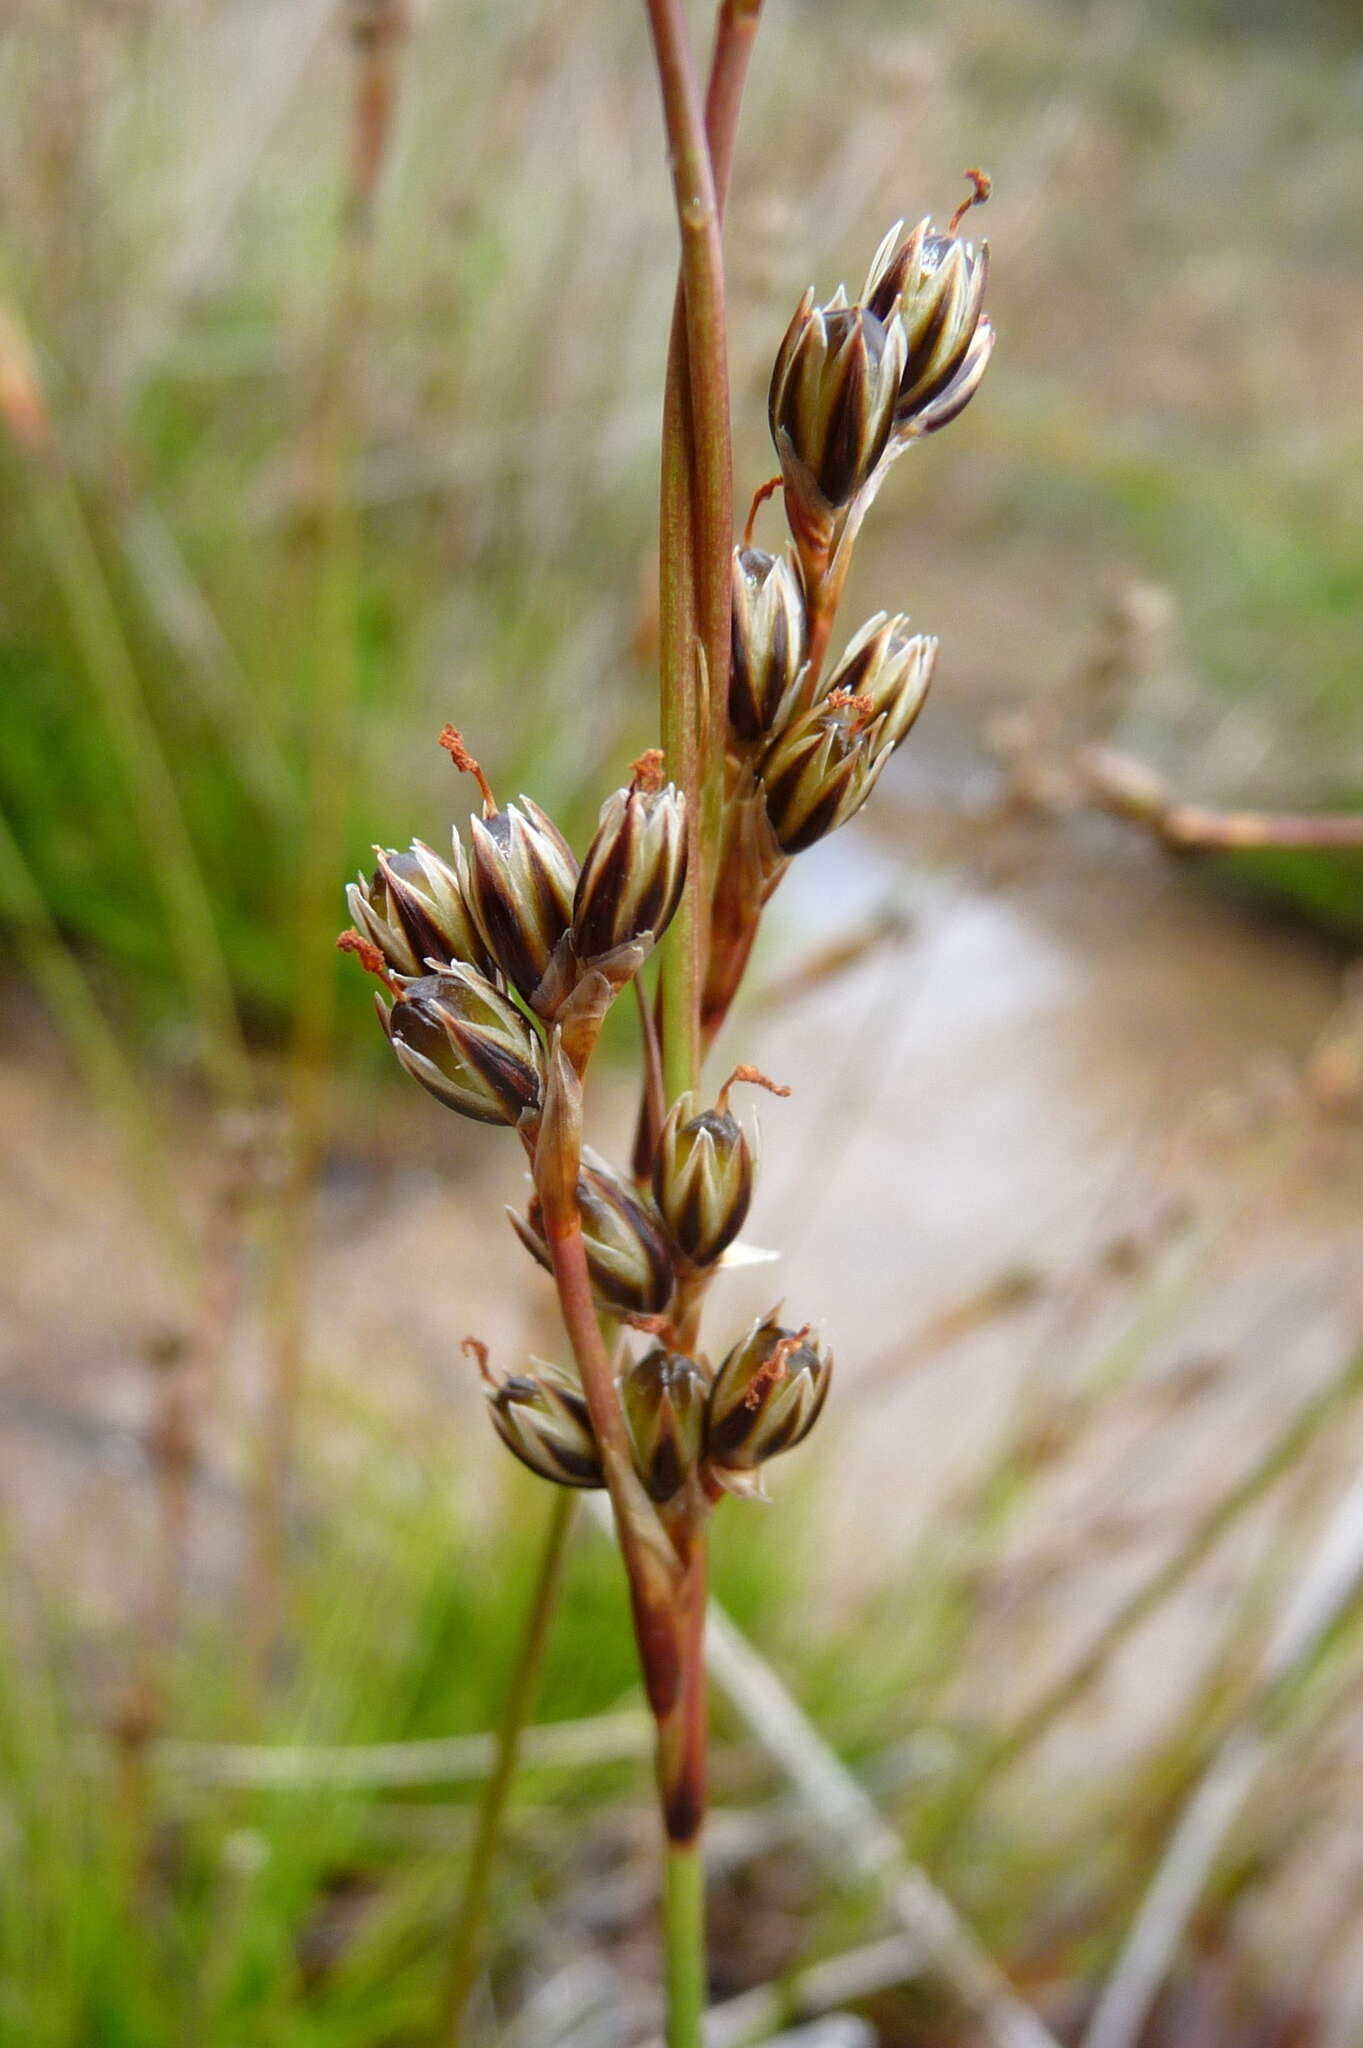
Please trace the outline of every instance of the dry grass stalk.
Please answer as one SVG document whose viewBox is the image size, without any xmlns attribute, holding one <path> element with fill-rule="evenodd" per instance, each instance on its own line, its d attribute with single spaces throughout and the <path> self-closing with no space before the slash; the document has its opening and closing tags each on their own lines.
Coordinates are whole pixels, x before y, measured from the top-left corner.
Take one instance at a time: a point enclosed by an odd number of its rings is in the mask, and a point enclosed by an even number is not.
<svg viewBox="0 0 1363 2048">
<path fill-rule="evenodd" d="M 352 0 L 346 12 L 352 54 L 348 168 L 337 278 L 322 346 L 315 409 L 300 451 L 304 495 L 315 516 L 315 667 L 311 686 L 308 809 L 298 901 L 298 972 L 288 1075 L 289 1140 L 272 1249 L 270 1373 L 261 1428 L 252 1551 L 245 1588 L 246 1622 L 258 1684 L 263 1682 L 283 1612 L 288 1501 L 304 1370 L 318 1172 L 327 1135 L 328 1073 L 334 1037 L 335 974 L 324 947 L 331 882 L 340 855 L 353 756 L 352 724 L 358 687 L 358 522 L 352 474 L 358 436 L 359 384 L 367 346 L 374 209 L 394 120 L 400 54 L 408 17 L 403 0 Z"/>
<path fill-rule="evenodd" d="M 1283 1699 L 1293 1681 L 1311 1664 L 1342 1617 L 1357 1605 L 1363 1585 L 1363 1479 L 1355 1479 L 1340 1499 L 1316 1551 L 1286 1600 L 1239 1720 L 1225 1737 L 1179 1816 L 1085 2037 L 1084 2048 L 1135 2048 L 1160 1987 L 1178 1951 L 1192 1915 L 1226 1839 L 1272 1755 Z"/>
</svg>

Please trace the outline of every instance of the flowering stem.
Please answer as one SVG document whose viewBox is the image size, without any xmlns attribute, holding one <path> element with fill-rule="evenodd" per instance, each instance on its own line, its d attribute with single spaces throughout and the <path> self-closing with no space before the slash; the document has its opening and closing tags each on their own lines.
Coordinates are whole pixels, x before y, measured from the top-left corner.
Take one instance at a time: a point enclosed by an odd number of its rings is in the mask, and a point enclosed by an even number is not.
<svg viewBox="0 0 1363 2048">
<path fill-rule="evenodd" d="M 493 1865 L 518 1764 L 521 1742 L 537 1693 L 552 1620 L 561 1585 L 568 1544 L 578 1504 L 576 1494 L 567 1488 L 555 1488 L 541 1559 L 501 1717 L 495 1764 L 482 1792 L 474 1840 L 459 1909 L 442 2001 L 438 2042 L 441 2048 L 460 2048 L 465 2012 L 478 1964 Z"/>
<path fill-rule="evenodd" d="M 674 313 L 664 405 L 660 525 L 660 656 L 661 738 L 669 769 L 687 799 L 688 864 L 682 899 L 669 938 L 661 988 L 661 1030 L 666 1095 L 670 1100 L 694 1085 L 700 1063 L 698 1022 L 708 938 L 706 866 L 703 850 L 703 780 L 700 755 L 700 673 L 696 658 L 696 620 L 692 544 L 689 449 L 691 438 L 684 318 L 680 292 Z"/>
<path fill-rule="evenodd" d="M 709 887 L 722 819 L 723 735 L 728 683 L 732 477 L 720 201 L 680 0 L 647 0 L 663 103 L 681 239 L 681 280 L 669 348 L 663 436 L 660 596 L 662 733 L 672 773 L 686 792 L 691 813 L 688 885 L 676 923 L 663 999 L 664 1062 L 670 1096 L 696 1084 L 700 1062 L 699 1016 L 707 941 Z M 757 18 L 754 7 L 729 5 L 721 8 L 709 96 L 726 174 L 731 158 L 742 79 Z"/>
<path fill-rule="evenodd" d="M 684 1844 L 669 1841 L 664 1864 L 663 1918 L 664 1976 L 667 2012 L 666 2033 L 667 2048 L 701 2048 L 706 1993 L 704 1908 L 705 1904 L 704 1867 L 698 1843 Z"/>
<path fill-rule="evenodd" d="M 707 1557 L 704 1528 L 695 1522 L 679 1536 L 679 1548 L 685 1557 L 684 1574 L 676 1600 L 677 1627 L 681 1656 L 681 1685 L 670 1713 L 659 1721 L 658 1740 L 659 1789 L 670 1846 L 696 1846 L 703 1820 L 707 1794 L 705 1669 L 703 1652 L 707 1575 Z"/>
<path fill-rule="evenodd" d="M 662 1054 L 665 1094 L 670 1100 L 698 1084 L 703 1051 L 701 1022 L 710 943 L 710 905 L 723 837 L 731 613 L 732 465 L 721 227 L 744 85 L 763 0 L 721 0 L 704 111 L 695 86 L 682 0 L 646 0 L 660 82 L 681 238 L 681 272 L 671 331 L 663 422 L 660 593 L 661 722 L 664 747 L 688 801 L 688 878 L 662 982 Z M 700 1845 L 706 1794 L 704 1627 L 707 1565 L 701 1511 L 673 1536 L 685 1572 L 671 1607 L 672 1656 L 680 1658 L 671 1697 L 649 1686 L 658 1725 L 659 1789 L 667 1835 L 663 1899 L 668 2048 L 701 2048 L 706 1987 L 703 1866 Z M 640 1645 L 647 1675 L 649 1654 L 642 1634 Z"/>
<path fill-rule="evenodd" d="M 674 1710 L 658 1723 L 658 1775 L 666 1838 L 663 1884 L 663 1936 L 668 2048 L 701 2048 L 707 1987 L 704 1911 L 705 1891 L 701 1832 L 706 1802 L 706 1693 L 703 1642 L 706 1605 L 706 1549 L 703 1531 L 692 1528 L 689 1534 L 686 1573 L 678 1600 L 682 1656 L 682 1685 Z"/>
<path fill-rule="evenodd" d="M 724 0 L 719 8 L 705 110 L 705 129 L 711 157 L 716 203 L 722 223 L 727 197 L 743 93 L 753 45 L 761 15 L 763 0 Z"/>
<path fill-rule="evenodd" d="M 591 1293 L 581 1223 L 574 1199 L 566 1215 L 542 1193 L 544 1224 L 565 1328 L 570 1340 L 601 1455 L 629 1581 L 636 1636 L 651 1708 L 658 1719 L 672 1710 L 681 1685 L 673 1608 L 680 1574 L 676 1559 L 636 1473 L 627 1428 Z"/>
<path fill-rule="evenodd" d="M 888 471 L 888 459 L 864 487 L 848 511 L 827 565 L 818 577 L 812 579 L 808 602 L 808 688 L 813 689 L 821 676 L 832 628 L 841 600 L 857 537 Z"/>
</svg>

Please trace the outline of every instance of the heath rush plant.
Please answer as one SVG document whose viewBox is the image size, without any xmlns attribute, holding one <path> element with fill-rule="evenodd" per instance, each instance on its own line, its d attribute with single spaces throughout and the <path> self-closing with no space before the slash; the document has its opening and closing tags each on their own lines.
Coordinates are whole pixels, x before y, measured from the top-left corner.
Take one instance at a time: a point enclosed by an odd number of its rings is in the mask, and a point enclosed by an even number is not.
<svg viewBox="0 0 1363 2048">
<path fill-rule="evenodd" d="M 731 1010 L 765 906 L 793 859 L 856 816 L 924 705 L 938 643 L 884 612 L 862 624 L 830 666 L 829 643 L 857 533 L 895 460 L 957 417 L 979 387 L 995 338 L 982 309 L 989 253 L 961 237 L 965 216 L 990 190 L 981 172 L 947 225 L 889 229 L 858 298 L 803 296 L 776 353 L 767 410 L 780 471 L 753 503 L 780 489 L 789 538 L 775 554 L 733 535 L 720 224 L 741 88 L 761 2 L 720 7 L 707 101 L 697 91 L 680 0 L 648 0 L 681 231 L 682 263 L 665 398 L 661 568 L 661 750 L 646 752 L 607 800 L 582 860 L 536 802 L 500 802 L 458 730 L 440 739 L 482 802 L 446 857 L 423 844 L 378 852 L 376 870 L 347 891 L 355 926 L 341 940 L 379 980 L 378 1017 L 400 1065 L 444 1106 L 520 1140 L 533 1188 L 513 1228 L 556 1287 L 568 1353 L 497 1377 L 475 1343 L 494 1431 L 517 1458 L 556 1488 L 607 1490 L 628 1583 L 643 1679 L 657 1734 L 657 1776 L 666 1847 L 663 1905 L 669 2043 L 699 2043 L 704 1991 L 700 1838 L 706 1801 L 703 1639 L 706 1524 L 724 1497 L 762 1498 L 767 1462 L 804 1440 L 826 1404 L 834 1360 L 805 1303 L 708 1340 L 701 1331 L 713 1279 L 736 1256 L 757 1173 L 757 1147 L 734 1102 L 744 1086 L 773 1087 L 755 1067 L 740 1066 L 711 1094 L 701 1062 Z M 642 1104 L 633 1159 L 612 1164 L 585 1145 L 584 1086 L 607 1010 L 633 986 L 640 1020 Z M 449 2019 L 456 2032 L 496 1822 L 531 1690 L 529 1650 L 466 1909 Z M 568 1519 L 559 1512 L 551 1541 L 557 1556 Z"/>
</svg>

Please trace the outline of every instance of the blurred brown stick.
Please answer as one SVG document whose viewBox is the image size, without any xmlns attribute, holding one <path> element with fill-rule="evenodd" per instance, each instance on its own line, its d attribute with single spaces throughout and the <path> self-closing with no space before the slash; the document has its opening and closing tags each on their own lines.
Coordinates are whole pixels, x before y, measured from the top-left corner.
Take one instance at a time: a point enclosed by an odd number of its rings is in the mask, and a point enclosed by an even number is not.
<svg viewBox="0 0 1363 2048">
<path fill-rule="evenodd" d="M 1211 808 L 1178 799 L 1154 770 L 1135 758 L 1105 747 L 1088 747 L 1074 757 L 1080 790 L 1090 805 L 1144 829 L 1169 850 L 1180 853 L 1225 852 L 1262 848 L 1310 850 L 1363 849 L 1363 813 L 1272 813 Z"/>
</svg>

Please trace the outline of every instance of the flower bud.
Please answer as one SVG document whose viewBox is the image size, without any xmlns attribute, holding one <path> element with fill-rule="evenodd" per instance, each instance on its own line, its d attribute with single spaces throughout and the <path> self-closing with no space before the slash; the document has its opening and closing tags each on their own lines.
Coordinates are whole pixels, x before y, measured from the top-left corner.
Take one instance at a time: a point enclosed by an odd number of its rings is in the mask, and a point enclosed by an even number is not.
<svg viewBox="0 0 1363 2048">
<path fill-rule="evenodd" d="M 769 422 L 789 496 L 806 521 L 826 520 L 856 497 L 877 468 L 893 428 L 896 397 L 904 365 L 905 338 L 902 327 L 865 307 L 848 305 L 841 290 L 827 307 L 815 306 L 811 290 L 800 304 L 778 352 L 769 393 Z"/>
<path fill-rule="evenodd" d="M 773 740 L 762 760 L 761 775 L 768 818 L 782 853 L 789 856 L 808 848 L 851 816 L 870 792 L 883 755 L 878 758 L 879 725 L 867 701 L 837 691 L 821 699 Z"/>
<path fill-rule="evenodd" d="M 672 1297 L 674 1278 L 669 1250 L 658 1219 L 649 1202 L 637 1197 L 604 1165 L 595 1161 L 584 1164 L 576 1186 L 589 1274 L 596 1299 L 602 1308 L 625 1315 L 655 1316 L 666 1309 Z M 511 1222 L 523 1244 L 546 1270 L 553 1271 L 539 1201 L 532 1198 L 526 1218 L 508 1210 Z"/>
<path fill-rule="evenodd" d="M 697 1469 L 703 1449 L 708 1387 L 702 1370 L 687 1356 L 668 1352 L 659 1346 L 628 1367 L 618 1382 L 638 1474 L 651 1498 L 660 1505 L 674 1499 Z"/>
<path fill-rule="evenodd" d="M 629 787 L 614 792 L 602 807 L 598 827 L 578 877 L 572 912 L 573 947 L 583 967 L 600 967 L 610 977 L 611 958 L 628 949 L 630 958 L 617 962 L 623 980 L 636 971 L 668 926 L 680 902 L 687 862 L 685 795 L 671 783 L 656 787 L 658 756 L 644 756 Z"/>
<path fill-rule="evenodd" d="M 555 825 L 532 800 L 522 796 L 523 810 L 513 803 L 471 821 L 469 852 L 462 877 L 465 896 L 482 938 L 507 979 L 531 1004 L 558 945 L 571 925 L 578 863 Z"/>
<path fill-rule="evenodd" d="M 714 1108 L 697 1112 L 698 1097 L 688 1091 L 675 1102 L 663 1125 L 653 1169 L 653 1191 L 661 1216 L 675 1245 L 689 1265 L 700 1269 L 714 1264 L 741 1231 L 751 1200 L 755 1175 L 754 1154 L 742 1126 L 729 1108 L 727 1084 Z"/>
<path fill-rule="evenodd" d="M 945 234 L 924 218 L 906 237 L 901 221 L 886 236 L 875 256 L 863 295 L 865 305 L 887 322 L 893 320 L 896 300 L 904 345 L 904 359 L 894 411 L 895 435 L 906 437 L 934 431 L 960 412 L 978 385 L 993 345 L 992 327 L 980 317 L 990 261 L 987 243 L 976 249 L 956 233 L 960 212 Z"/>
<path fill-rule="evenodd" d="M 378 865 L 370 883 L 361 878 L 346 889 L 348 902 L 357 926 L 379 946 L 390 966 L 404 974 L 423 975 L 429 960 L 466 962 L 485 972 L 493 967 L 468 909 L 457 872 L 423 843 L 415 840 L 408 852 L 376 850 Z"/>
<path fill-rule="evenodd" d="M 827 1396 L 833 1359 L 807 1328 L 795 1332 L 778 1323 L 775 1311 L 760 1322 L 727 1355 L 711 1387 L 707 1407 L 706 1456 L 719 1482 L 744 1490 L 744 1476 L 767 1459 L 794 1446 L 812 1429 Z"/>
<path fill-rule="evenodd" d="M 605 1484 L 600 1454 L 585 1397 L 577 1382 L 553 1366 L 537 1361 L 534 1375 L 518 1375 L 488 1386 L 487 1394 L 493 1425 L 509 1448 L 531 1470 L 557 1484 L 582 1488 L 598 1488 Z"/>
<path fill-rule="evenodd" d="M 516 1005 L 473 969 L 456 962 L 448 970 L 406 982 L 391 1010 L 380 1004 L 380 1017 L 398 1059 L 409 1073 L 446 1105 L 476 1121 L 514 1126 L 526 1112 L 536 1112 L 542 1100 L 543 1056 L 537 1037 Z"/>
<path fill-rule="evenodd" d="M 799 571 L 791 553 L 776 559 L 759 548 L 735 548 L 732 567 L 732 649 L 729 698 L 730 723 L 738 737 L 751 741 L 767 735 L 777 722 L 782 706 L 794 690 L 807 653 L 807 618 Z"/>
<path fill-rule="evenodd" d="M 825 696 L 840 692 L 867 701 L 870 720 L 884 720 L 877 735 L 877 754 L 898 744 L 911 728 L 924 704 L 936 664 L 938 645 L 936 637 L 906 634 L 908 620 L 902 615 L 891 617 L 881 612 L 865 624 L 852 640 L 828 682 Z"/>
</svg>

